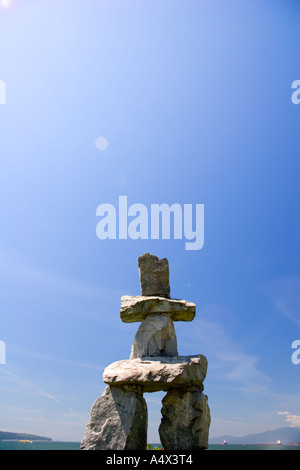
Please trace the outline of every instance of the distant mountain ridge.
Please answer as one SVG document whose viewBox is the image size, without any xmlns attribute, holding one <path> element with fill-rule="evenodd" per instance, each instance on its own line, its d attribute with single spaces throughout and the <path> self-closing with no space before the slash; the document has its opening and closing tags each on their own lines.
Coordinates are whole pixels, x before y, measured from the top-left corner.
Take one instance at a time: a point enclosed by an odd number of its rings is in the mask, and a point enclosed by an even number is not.
<svg viewBox="0 0 300 470">
<path fill-rule="evenodd" d="M 0 441 L 7 440 L 30 440 L 35 441 L 33 440 L 46 441 L 52 441 L 52 439 L 47 437 L 40 436 L 32 434 L 22 433 L 6 432 L 0 431 Z"/>
<path fill-rule="evenodd" d="M 209 439 L 209 444 L 219 444 L 225 440 L 230 444 L 257 444 L 258 442 L 273 443 L 279 440 L 283 443 L 298 442 L 300 443 L 300 427 L 284 427 L 286 428 L 281 428 L 271 431 L 267 431 L 260 433 L 255 434 L 251 434 L 240 437 L 228 435 L 225 435 L 217 437 L 213 437 Z"/>
</svg>

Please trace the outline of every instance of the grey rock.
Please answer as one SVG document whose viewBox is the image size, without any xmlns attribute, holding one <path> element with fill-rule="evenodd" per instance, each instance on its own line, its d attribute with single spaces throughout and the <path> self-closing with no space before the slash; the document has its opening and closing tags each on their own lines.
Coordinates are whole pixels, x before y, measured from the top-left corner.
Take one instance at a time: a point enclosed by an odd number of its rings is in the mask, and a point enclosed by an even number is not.
<svg viewBox="0 0 300 470">
<path fill-rule="evenodd" d="M 194 303 L 183 300 L 169 299 L 157 296 L 121 296 L 121 306 L 120 315 L 123 322 L 127 323 L 144 321 L 148 314 L 168 314 L 171 320 L 176 321 L 191 321 L 195 318 L 196 306 Z"/>
<path fill-rule="evenodd" d="M 153 392 L 161 390 L 167 391 L 174 388 L 185 389 L 195 386 L 202 390 L 207 370 L 207 361 L 206 357 L 201 355 L 189 356 L 159 357 L 147 357 L 117 361 L 106 367 L 103 373 L 103 381 L 110 385 L 121 386 L 135 384 L 141 387 L 142 392 Z"/>
<path fill-rule="evenodd" d="M 169 267 L 168 260 L 165 258 L 160 260 L 157 256 L 152 255 L 149 253 L 145 253 L 138 258 L 138 264 L 140 276 L 141 292 L 142 296 L 153 296 L 170 297 L 169 272 Z"/>
<path fill-rule="evenodd" d="M 200 389 L 196 389 L 188 391 L 180 390 L 173 390 L 169 391 L 162 401 L 163 406 L 162 411 L 162 420 L 159 429 L 159 433 L 162 445 L 165 450 L 191 450 L 204 449 L 208 447 L 209 428 L 211 419 L 207 400 L 207 396 L 202 393 Z"/>
<path fill-rule="evenodd" d="M 153 314 L 147 316 L 145 320 L 141 324 L 134 339 L 131 351 L 130 359 L 139 358 L 146 356 L 178 356 L 177 347 L 177 341 L 174 326 L 172 320 L 166 315 L 151 315 Z"/>
<path fill-rule="evenodd" d="M 141 322 L 132 345 L 130 359 L 116 361 L 104 369 L 103 380 L 108 385 L 102 396 L 97 399 L 92 407 L 90 417 L 81 445 L 82 450 L 142 450 L 146 448 L 147 440 L 147 423 L 148 419 L 146 402 L 143 397 L 144 392 L 166 391 L 167 395 L 163 398 L 162 418 L 159 430 L 161 441 L 165 450 L 190 450 L 207 448 L 210 422 L 210 412 L 207 401 L 207 396 L 202 393 L 207 370 L 207 359 L 204 355 L 178 356 L 174 321 L 193 321 L 197 309 L 195 303 L 170 298 L 169 265 L 166 258 L 160 260 L 157 256 L 146 253 L 138 258 L 138 263 L 142 296 L 122 296 L 120 315 L 123 322 Z"/>
<path fill-rule="evenodd" d="M 143 396 L 127 387 L 127 392 L 121 388 L 107 386 L 101 397 L 96 400 L 91 410 L 91 414 L 81 446 L 81 450 L 145 450 L 147 443 L 147 428 L 148 416 L 146 403 Z"/>
</svg>

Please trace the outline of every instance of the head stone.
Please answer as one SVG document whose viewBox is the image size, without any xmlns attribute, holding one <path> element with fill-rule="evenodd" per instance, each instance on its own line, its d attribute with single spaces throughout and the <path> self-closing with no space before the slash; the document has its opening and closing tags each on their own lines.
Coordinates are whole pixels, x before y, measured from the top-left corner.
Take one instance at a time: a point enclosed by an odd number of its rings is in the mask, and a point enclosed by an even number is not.
<svg viewBox="0 0 300 470">
<path fill-rule="evenodd" d="M 169 270 L 169 264 L 167 258 L 160 259 L 156 256 L 152 255 L 149 253 L 145 253 L 138 258 L 138 264 L 140 277 L 141 293 L 142 296 L 162 296 L 160 297 L 170 298 Z"/>
</svg>

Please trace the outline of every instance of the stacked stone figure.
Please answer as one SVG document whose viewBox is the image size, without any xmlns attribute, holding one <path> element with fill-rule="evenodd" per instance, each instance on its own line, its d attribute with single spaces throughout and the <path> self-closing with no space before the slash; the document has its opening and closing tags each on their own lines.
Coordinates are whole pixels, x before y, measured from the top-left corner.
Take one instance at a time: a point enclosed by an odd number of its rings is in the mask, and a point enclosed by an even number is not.
<svg viewBox="0 0 300 470">
<path fill-rule="evenodd" d="M 143 397 L 143 392 L 167 391 L 166 395 L 162 401 L 162 418 L 159 433 L 162 445 L 165 450 L 194 450 L 207 448 L 210 422 L 210 413 L 207 401 L 207 396 L 203 394 L 203 384 L 207 369 L 207 359 L 202 355 L 178 356 L 174 321 L 190 321 L 194 319 L 196 307 L 194 303 L 170 298 L 169 273 L 168 261 L 146 253 L 138 258 L 141 288 L 141 296 L 122 296 L 120 317 L 124 323 L 141 322 L 132 345 L 130 358 L 112 363 L 104 370 L 103 379 L 107 386 L 102 396 L 96 400 L 91 410 L 91 415 L 80 448 L 86 450 L 146 450 L 148 417 L 146 403 Z"/>
</svg>

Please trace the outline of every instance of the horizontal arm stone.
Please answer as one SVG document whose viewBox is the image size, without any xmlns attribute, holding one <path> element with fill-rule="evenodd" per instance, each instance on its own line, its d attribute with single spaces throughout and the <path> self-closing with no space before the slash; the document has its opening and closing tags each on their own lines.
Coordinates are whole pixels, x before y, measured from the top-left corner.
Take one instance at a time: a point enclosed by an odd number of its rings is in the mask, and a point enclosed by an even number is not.
<svg viewBox="0 0 300 470">
<path fill-rule="evenodd" d="M 194 319 L 196 311 L 196 306 L 194 303 L 183 300 L 171 299 L 155 296 L 121 296 L 121 306 L 120 315 L 123 322 L 127 323 L 143 321 L 149 314 L 168 314 L 173 321 L 191 321 Z"/>
</svg>

